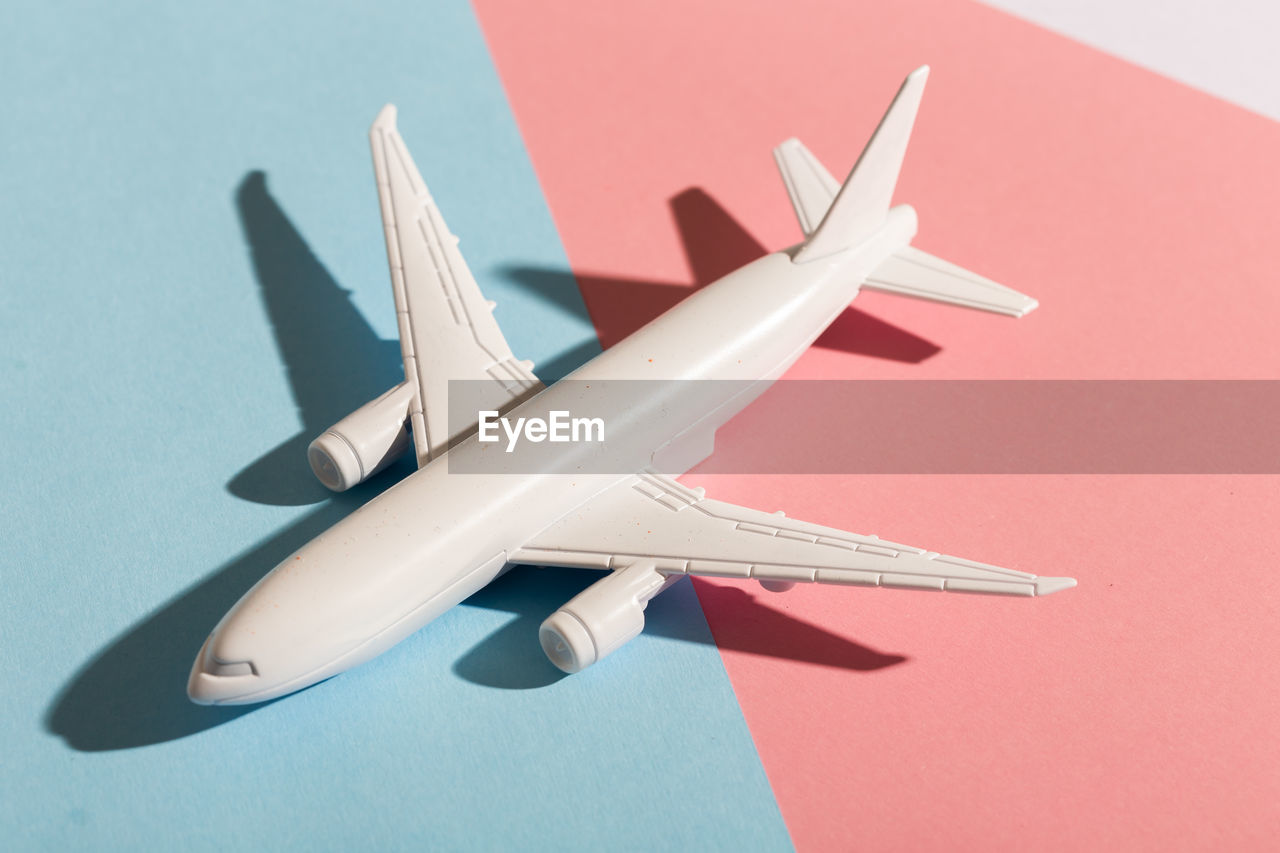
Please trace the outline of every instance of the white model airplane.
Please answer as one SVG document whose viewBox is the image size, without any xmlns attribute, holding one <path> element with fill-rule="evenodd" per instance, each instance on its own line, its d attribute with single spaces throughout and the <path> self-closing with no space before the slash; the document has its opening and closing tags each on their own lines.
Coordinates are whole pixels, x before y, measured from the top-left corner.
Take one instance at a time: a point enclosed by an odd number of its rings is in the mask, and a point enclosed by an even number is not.
<svg viewBox="0 0 1280 853">
<path fill-rule="evenodd" d="M 671 417 L 670 400 L 638 401 L 610 427 L 639 452 L 629 474 L 450 474 L 493 446 L 478 442 L 474 418 L 466 430 L 451 428 L 445 404 L 449 379 L 487 380 L 485 408 L 532 418 L 572 408 L 584 383 L 559 383 L 545 389 L 526 362 L 515 360 L 395 127 L 395 108 L 387 105 L 372 125 L 371 140 L 405 368 L 405 381 L 347 417 L 313 442 L 308 453 L 315 474 L 332 490 L 348 489 L 388 464 L 412 442 L 420 469 L 297 551 L 255 585 L 218 623 L 197 656 L 188 685 L 189 698 L 201 704 L 253 704 L 302 689 L 380 654 L 492 581 L 513 564 L 591 567 L 611 572 L 550 616 L 540 627 L 540 644 L 557 668 L 575 673 L 608 655 L 641 631 L 646 602 L 684 575 L 751 578 L 775 591 L 800 582 L 1035 596 L 1075 586 L 1073 579 L 1039 577 L 707 499 L 649 465 L 661 456 L 666 471 L 684 471 L 710 453 L 714 431 L 748 402 L 698 394 Z M 569 379 L 760 380 L 780 376 L 865 287 L 1021 317 L 1036 301 L 909 246 L 918 224 L 912 207 L 889 205 L 928 72 L 924 66 L 910 74 L 842 187 L 796 139 L 784 142 L 774 153 L 807 239 L 797 246 L 761 258 L 707 286 L 573 373 Z"/>
</svg>

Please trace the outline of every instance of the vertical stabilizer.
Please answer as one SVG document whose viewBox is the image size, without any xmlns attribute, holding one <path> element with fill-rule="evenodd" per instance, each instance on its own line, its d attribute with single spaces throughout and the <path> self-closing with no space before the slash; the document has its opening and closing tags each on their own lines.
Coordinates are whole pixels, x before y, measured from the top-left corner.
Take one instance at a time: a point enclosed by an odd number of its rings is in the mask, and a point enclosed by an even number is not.
<svg viewBox="0 0 1280 853">
<path fill-rule="evenodd" d="M 863 240 L 882 225 L 887 214 L 928 74 L 929 66 L 921 66 L 907 77 L 822 221 L 795 257 L 795 262 L 802 263 L 837 253 Z"/>
</svg>

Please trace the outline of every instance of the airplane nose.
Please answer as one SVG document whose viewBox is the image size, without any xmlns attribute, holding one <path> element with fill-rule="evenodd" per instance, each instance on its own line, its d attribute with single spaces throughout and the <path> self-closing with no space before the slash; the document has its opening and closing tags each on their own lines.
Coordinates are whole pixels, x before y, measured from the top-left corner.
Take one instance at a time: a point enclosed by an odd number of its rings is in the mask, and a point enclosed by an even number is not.
<svg viewBox="0 0 1280 853">
<path fill-rule="evenodd" d="M 252 661 L 224 661 L 217 657 L 211 649 L 212 634 L 205 642 L 196 658 L 188 681 L 187 692 L 191 701 L 201 705 L 241 704 L 244 697 L 258 692 L 260 688 L 259 676 Z"/>
</svg>

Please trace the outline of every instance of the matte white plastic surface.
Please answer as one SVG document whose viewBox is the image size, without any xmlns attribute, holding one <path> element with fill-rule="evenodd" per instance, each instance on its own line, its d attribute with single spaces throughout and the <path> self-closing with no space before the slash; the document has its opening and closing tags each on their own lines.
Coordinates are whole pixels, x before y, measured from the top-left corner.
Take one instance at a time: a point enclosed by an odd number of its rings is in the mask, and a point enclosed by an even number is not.
<svg viewBox="0 0 1280 853">
<path fill-rule="evenodd" d="M 361 482 L 384 468 L 401 455 L 409 446 L 408 418 L 414 395 L 412 384 L 402 383 L 349 415 L 311 442 L 308 449 L 308 459 L 314 473 L 325 486 L 335 491 L 343 491 Z"/>
<path fill-rule="evenodd" d="M 396 128 L 396 109 L 391 104 L 383 108 L 370 130 L 370 137 L 407 384 L 416 391 L 408 411 L 419 465 L 442 453 L 451 439 L 447 406 L 448 380 L 488 379 L 494 383 L 487 407 L 503 411 L 515 400 L 527 398 L 542 388 L 529 362 L 516 360 L 492 314 L 493 304 L 484 298 L 458 248 L 459 239 L 449 231 Z"/>
<path fill-rule="evenodd" d="M 866 239 L 882 225 L 890 205 L 929 71 L 928 66 L 923 66 L 909 74 L 822 220 L 795 257 L 797 262 L 804 263 L 839 253 Z"/>
<path fill-rule="evenodd" d="M 1076 585 L 1074 580 L 1032 575 L 805 522 L 705 498 L 702 493 L 661 474 L 646 472 L 619 482 L 508 556 L 516 563 L 614 568 L 634 564 L 652 565 L 660 575 L 698 575 L 752 579 L 768 582 L 820 583 L 1023 596 L 1044 595 Z"/>
<path fill-rule="evenodd" d="M 539 630 L 539 638 L 543 649 L 552 663 L 567 673 L 576 673 L 605 657 L 639 634 L 643 628 L 645 604 L 668 584 L 667 575 L 657 571 L 652 561 L 639 560 L 613 572 L 568 602 L 543 622 Z"/>
<path fill-rule="evenodd" d="M 1039 303 L 1034 299 L 911 246 L 906 246 L 889 256 L 866 277 L 865 288 L 1019 317 L 1033 310 Z M 807 236 L 822 222 L 838 193 L 839 185 L 829 172 L 798 139 L 790 139 L 775 148 L 774 155 L 802 229 Z"/>
<path fill-rule="evenodd" d="M 310 449 L 318 476 L 331 488 L 344 488 L 385 462 L 412 434 L 421 468 L 288 557 L 251 589 L 215 627 L 196 658 L 187 689 L 193 702 L 239 705 L 271 699 L 316 683 L 381 653 L 490 582 L 512 562 L 592 567 L 613 572 L 549 616 L 540 629 L 540 642 L 554 664 L 572 673 L 596 662 L 642 631 L 644 604 L 684 574 L 753 579 L 777 590 L 797 582 L 1037 596 L 1074 586 L 1070 578 L 1044 578 L 719 502 L 650 469 L 682 472 L 710 453 L 715 431 L 788 368 L 856 296 L 864 282 L 916 296 L 1011 314 L 1029 311 L 1034 301 L 908 247 L 917 230 L 911 207 L 887 208 L 926 76 L 923 68 L 909 77 L 842 190 L 797 141 L 781 145 L 776 155 L 809 241 L 801 247 L 768 255 L 703 288 L 570 376 L 579 381 L 543 388 L 525 363 L 516 362 L 394 126 L 394 109 L 383 109 L 370 133 L 405 365 L 405 382 L 326 432 Z M 492 383 L 491 408 L 515 417 L 547 419 L 552 411 L 571 410 L 586 386 L 613 379 L 740 380 L 734 396 L 679 392 L 691 383 L 653 383 L 673 392 L 630 401 L 613 419 L 611 441 L 625 449 L 626 474 L 576 474 L 586 451 L 571 445 L 552 472 L 456 474 L 494 458 L 472 429 L 451 429 L 444 406 L 448 379 L 482 379 Z"/>
<path fill-rule="evenodd" d="M 775 147 L 774 156 L 802 230 L 806 237 L 812 234 L 822 221 L 840 189 L 840 184 L 806 147 L 798 139 L 792 138 Z"/>
</svg>

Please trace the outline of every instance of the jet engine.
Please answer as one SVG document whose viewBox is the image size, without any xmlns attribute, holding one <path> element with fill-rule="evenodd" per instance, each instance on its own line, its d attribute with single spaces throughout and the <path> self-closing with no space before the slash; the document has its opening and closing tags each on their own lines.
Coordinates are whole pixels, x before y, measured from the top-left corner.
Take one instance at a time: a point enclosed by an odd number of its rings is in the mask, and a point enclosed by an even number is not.
<svg viewBox="0 0 1280 853">
<path fill-rule="evenodd" d="M 566 673 L 576 673 L 605 657 L 639 634 L 644 626 L 644 611 L 648 601 L 681 576 L 676 574 L 669 578 L 658 572 L 652 562 L 641 561 L 613 572 L 571 600 L 544 621 L 539 630 L 540 643 L 551 662 Z"/>
<path fill-rule="evenodd" d="M 402 383 L 348 415 L 310 443 L 308 450 L 308 459 L 315 475 L 329 489 L 340 492 L 350 488 L 386 467 L 409 447 L 410 438 L 407 422 L 413 392 L 410 384 Z"/>
</svg>

